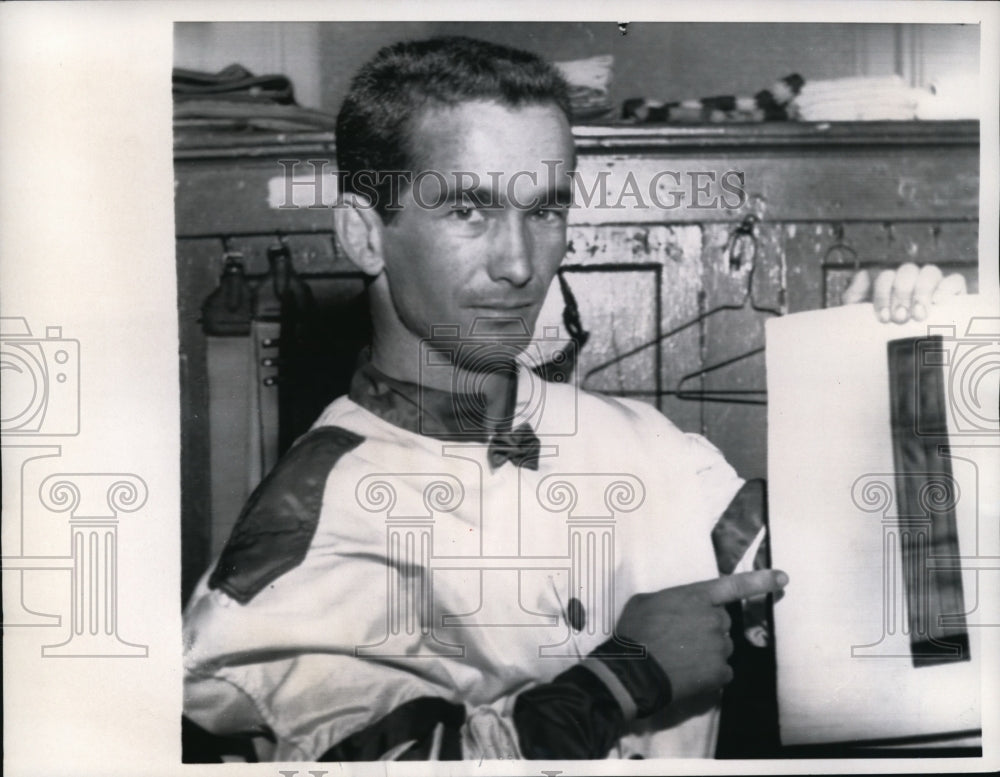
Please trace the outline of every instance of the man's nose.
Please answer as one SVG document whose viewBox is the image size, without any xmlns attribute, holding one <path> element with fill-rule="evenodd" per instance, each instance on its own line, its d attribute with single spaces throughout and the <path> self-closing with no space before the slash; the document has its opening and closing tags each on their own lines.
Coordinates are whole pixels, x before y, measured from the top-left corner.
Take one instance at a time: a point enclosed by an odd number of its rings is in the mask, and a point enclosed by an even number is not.
<svg viewBox="0 0 1000 777">
<path fill-rule="evenodd" d="M 523 286 L 531 280 L 534 274 L 532 246 L 532 238 L 524 214 L 513 212 L 504 221 L 503 234 L 499 236 L 494 248 L 490 269 L 491 278 L 497 281 L 504 280 L 515 286 Z"/>
</svg>

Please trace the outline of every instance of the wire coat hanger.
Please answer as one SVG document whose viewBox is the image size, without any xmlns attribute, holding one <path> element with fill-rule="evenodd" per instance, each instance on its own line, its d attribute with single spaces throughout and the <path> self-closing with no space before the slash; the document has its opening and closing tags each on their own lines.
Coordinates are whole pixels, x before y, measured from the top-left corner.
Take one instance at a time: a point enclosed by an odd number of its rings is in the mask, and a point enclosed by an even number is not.
<svg viewBox="0 0 1000 777">
<path fill-rule="evenodd" d="M 759 219 L 750 213 L 735 229 L 727 241 L 725 250 L 730 270 L 739 271 L 745 266 L 749 266 L 745 287 L 740 302 L 716 305 L 708 311 L 700 310 L 698 315 L 662 334 L 655 338 L 590 369 L 583 377 L 583 384 L 596 374 L 648 348 L 657 346 L 693 326 L 699 325 L 721 312 L 747 309 L 771 315 L 783 315 L 786 311 L 785 291 L 783 287 L 779 292 L 779 306 L 775 308 L 759 303 L 754 296 L 753 280 L 757 265 L 758 247 L 756 229 Z M 687 374 L 680 378 L 674 390 L 667 390 L 659 393 L 675 396 L 680 399 L 738 404 L 766 405 L 766 399 L 749 398 L 753 395 L 766 397 L 766 389 L 683 389 L 685 383 L 764 352 L 764 345 L 745 352 Z M 698 291 L 699 309 L 704 307 L 705 291 Z M 704 354 L 704 331 L 702 330 L 700 349 Z"/>
</svg>

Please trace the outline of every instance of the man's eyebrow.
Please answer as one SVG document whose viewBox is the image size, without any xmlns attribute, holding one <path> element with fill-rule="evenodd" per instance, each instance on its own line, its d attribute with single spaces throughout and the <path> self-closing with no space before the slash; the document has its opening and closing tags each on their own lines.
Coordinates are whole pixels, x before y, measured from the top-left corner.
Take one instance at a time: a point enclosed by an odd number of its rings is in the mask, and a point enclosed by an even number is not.
<svg viewBox="0 0 1000 777">
<path fill-rule="evenodd" d="M 485 208 L 496 207 L 506 204 L 509 200 L 507 193 L 502 186 L 499 190 L 489 186 L 481 185 L 474 187 L 449 186 L 446 196 L 445 201 L 455 207 L 470 202 L 476 206 Z M 570 184 L 566 184 L 548 188 L 536 196 L 532 196 L 525 202 L 518 200 L 515 204 L 525 207 L 567 207 L 572 204 L 573 196 Z"/>
<path fill-rule="evenodd" d="M 478 207 L 496 207 L 500 203 L 502 193 L 489 186 L 480 185 L 475 187 L 449 185 L 446 196 L 446 201 L 453 205 L 459 205 L 470 201 Z"/>
</svg>

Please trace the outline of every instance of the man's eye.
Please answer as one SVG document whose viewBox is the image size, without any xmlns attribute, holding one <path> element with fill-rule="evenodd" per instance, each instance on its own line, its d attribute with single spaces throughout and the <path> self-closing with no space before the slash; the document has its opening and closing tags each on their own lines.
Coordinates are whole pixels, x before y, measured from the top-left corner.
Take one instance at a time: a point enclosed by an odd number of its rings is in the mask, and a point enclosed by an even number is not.
<svg viewBox="0 0 1000 777">
<path fill-rule="evenodd" d="M 456 206 L 451 209 L 451 216 L 455 219 L 462 222 L 475 222 L 481 220 L 483 215 L 475 208 L 470 206 Z"/>
<path fill-rule="evenodd" d="M 545 221 L 557 221 L 564 220 L 567 215 L 567 209 L 560 207 L 545 207 L 538 208 L 531 214 L 537 219 Z"/>
</svg>

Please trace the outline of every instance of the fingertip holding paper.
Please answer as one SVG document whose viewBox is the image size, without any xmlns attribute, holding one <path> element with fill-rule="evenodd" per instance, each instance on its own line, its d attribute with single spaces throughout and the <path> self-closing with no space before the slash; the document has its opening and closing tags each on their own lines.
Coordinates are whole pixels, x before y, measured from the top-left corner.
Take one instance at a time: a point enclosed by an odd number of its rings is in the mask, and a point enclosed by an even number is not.
<svg viewBox="0 0 1000 777">
<path fill-rule="evenodd" d="M 992 591 L 1000 590 L 1000 569 L 987 558 L 1000 556 L 1000 420 L 1000 304 L 995 296 L 964 296 L 934 306 L 927 321 L 898 324 L 880 324 L 868 303 L 774 318 L 767 325 L 769 517 L 773 566 L 787 571 L 792 580 L 774 611 L 781 741 L 788 745 L 924 740 L 930 742 L 974 740 L 981 728 L 982 642 L 984 627 L 1000 625 L 1000 613 L 992 612 Z"/>
</svg>

